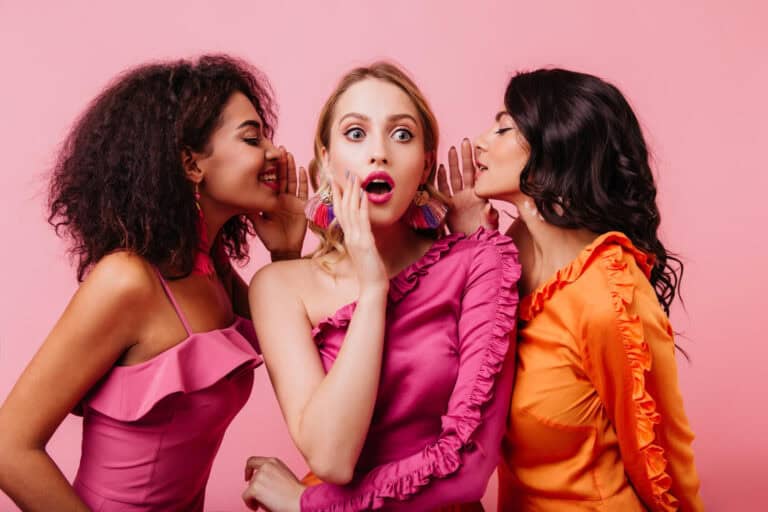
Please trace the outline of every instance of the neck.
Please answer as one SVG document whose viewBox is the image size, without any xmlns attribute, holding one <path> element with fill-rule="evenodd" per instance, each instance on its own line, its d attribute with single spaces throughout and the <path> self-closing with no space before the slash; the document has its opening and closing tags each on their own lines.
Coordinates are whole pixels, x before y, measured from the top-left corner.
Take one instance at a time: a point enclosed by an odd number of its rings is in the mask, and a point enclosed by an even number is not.
<svg viewBox="0 0 768 512">
<path fill-rule="evenodd" d="M 207 239 L 209 245 L 208 250 L 210 252 L 219 233 L 223 226 L 234 215 L 230 212 L 225 212 L 216 207 L 209 201 L 204 198 L 200 198 L 200 206 L 202 210 L 205 223 L 205 227 Z"/>
<path fill-rule="evenodd" d="M 569 229 L 556 226 L 545 221 L 536 209 L 534 201 L 530 197 L 521 195 L 513 200 L 519 214 L 518 220 L 520 224 L 514 229 L 523 262 L 523 268 L 525 287 L 528 293 L 538 287 L 553 274 L 573 261 L 585 247 L 596 238 L 597 234 L 585 229 Z"/>
<path fill-rule="evenodd" d="M 372 227 L 373 233 L 378 251 L 387 270 L 387 274 L 391 277 L 397 274 L 411 263 L 421 257 L 431 244 L 430 240 L 414 231 L 411 227 L 402 222 L 398 222 L 390 226 L 382 227 Z"/>
</svg>

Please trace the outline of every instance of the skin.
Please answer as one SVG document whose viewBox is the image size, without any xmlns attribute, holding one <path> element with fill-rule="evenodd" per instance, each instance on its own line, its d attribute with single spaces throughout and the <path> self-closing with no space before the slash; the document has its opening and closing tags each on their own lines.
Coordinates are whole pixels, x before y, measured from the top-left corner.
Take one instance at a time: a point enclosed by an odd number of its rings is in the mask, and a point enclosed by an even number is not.
<svg viewBox="0 0 768 512">
<path fill-rule="evenodd" d="M 252 314 L 268 370 L 291 436 L 313 472 L 323 481 L 345 485 L 350 481 L 370 423 L 377 391 L 383 347 L 385 316 L 389 279 L 428 251 L 432 241 L 415 233 L 402 219 L 420 184 L 426 180 L 434 155 L 426 152 L 417 109 L 405 92 L 390 83 L 374 79 L 366 79 L 353 85 L 340 97 L 333 114 L 329 147 L 322 149 L 322 167 L 333 184 L 334 210 L 343 230 L 346 252 L 340 260 L 335 253 L 325 261 L 333 267 L 330 275 L 313 260 L 298 260 L 272 264 L 257 273 L 250 286 Z M 261 505 L 272 511 L 298 510 L 303 487 L 280 460 L 253 456 L 246 465 L 246 478 L 250 482 L 242 497 L 250 507 Z M 357 305 L 341 349 L 327 376 L 311 334 L 312 327 L 345 305 L 356 300 Z M 395 181 L 394 196 L 384 205 L 370 204 L 359 185 L 375 170 L 386 170 Z"/>
<path fill-rule="evenodd" d="M 164 292 L 153 267 L 144 259 L 127 251 L 117 251 L 101 259 L 88 274 L 0 409 L 0 487 L 25 511 L 87 511 L 86 507 L 45 449 L 50 438 L 63 420 L 100 378 L 116 365 L 130 365 L 146 361 L 186 339 L 187 334 Z M 205 156 L 187 151 L 180 155 L 189 179 L 199 184 L 201 206 L 207 224 L 209 240 L 213 240 L 223 224 L 233 215 L 248 214 L 257 217 L 258 233 L 269 250 L 299 252 L 303 241 L 305 226 L 301 212 L 307 191 L 307 174 L 302 170 L 298 186 L 292 157 L 283 150 L 274 147 L 255 125 L 261 126 L 262 122 L 252 104 L 242 94 L 235 94 L 226 105 Z M 195 274 L 168 283 L 195 333 L 226 327 L 233 322 L 235 312 L 248 315 L 247 288 L 234 271 L 212 278 Z M 282 194 L 258 182 L 258 174 L 270 165 L 285 177 Z M 173 274 L 174 269 L 160 269 Z"/>
</svg>

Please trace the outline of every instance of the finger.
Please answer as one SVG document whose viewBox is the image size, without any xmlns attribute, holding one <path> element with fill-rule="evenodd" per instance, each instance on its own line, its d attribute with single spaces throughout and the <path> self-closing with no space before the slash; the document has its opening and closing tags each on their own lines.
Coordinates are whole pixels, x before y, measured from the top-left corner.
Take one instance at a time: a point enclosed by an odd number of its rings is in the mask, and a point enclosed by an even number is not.
<svg viewBox="0 0 768 512">
<path fill-rule="evenodd" d="M 348 209 L 348 222 L 350 231 L 350 235 L 355 237 L 359 234 L 360 224 L 360 193 L 361 189 L 356 175 L 353 172 L 350 177 L 349 188 L 349 201 L 347 205 Z"/>
<path fill-rule="evenodd" d="M 448 183 L 448 179 L 446 170 L 444 165 L 440 163 L 437 173 L 437 184 L 439 192 L 448 197 L 452 196 Z"/>
<path fill-rule="evenodd" d="M 449 151 L 449 164 L 450 182 L 452 190 L 454 194 L 463 189 L 462 184 L 459 168 L 458 155 L 456 148 L 453 145 Z"/>
<path fill-rule="evenodd" d="M 475 167 L 473 159 L 473 148 L 469 139 L 465 138 L 462 142 L 461 148 L 462 166 L 462 175 L 464 187 L 473 187 L 474 185 Z"/>
<path fill-rule="evenodd" d="M 343 231 L 344 227 L 342 221 L 343 208 L 342 207 L 342 194 L 341 189 L 335 180 L 331 180 L 332 197 L 332 201 L 334 212 L 335 217 L 338 221 L 339 225 L 341 225 Z"/>
<path fill-rule="evenodd" d="M 300 166 L 299 173 L 299 181 L 298 186 L 297 195 L 299 199 L 306 200 L 308 199 L 308 191 L 309 187 L 308 182 L 308 175 L 307 170 Z"/>
<path fill-rule="evenodd" d="M 256 456 L 252 456 L 247 459 L 245 469 L 245 480 L 250 481 L 255 471 L 256 471 L 268 461 L 268 458 Z"/>
<path fill-rule="evenodd" d="M 371 230 L 369 212 L 369 202 L 368 198 L 367 193 L 363 192 L 361 197 L 360 206 L 360 229 L 362 233 L 370 234 Z"/>
<path fill-rule="evenodd" d="M 297 184 L 296 167 L 295 161 L 293 156 L 290 152 L 286 152 L 287 168 L 287 187 L 286 192 L 290 195 L 296 195 Z"/>
<path fill-rule="evenodd" d="M 279 158 L 278 162 L 279 168 L 279 191 L 284 192 L 287 190 L 288 174 L 287 155 L 284 147 L 280 145 L 279 150 Z"/>
</svg>

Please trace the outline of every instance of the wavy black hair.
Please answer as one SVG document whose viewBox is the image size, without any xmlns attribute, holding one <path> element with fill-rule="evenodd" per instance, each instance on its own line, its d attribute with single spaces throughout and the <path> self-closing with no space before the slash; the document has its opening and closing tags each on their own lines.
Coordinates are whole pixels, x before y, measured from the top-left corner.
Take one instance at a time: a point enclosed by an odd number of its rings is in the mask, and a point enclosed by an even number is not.
<svg viewBox="0 0 768 512">
<path fill-rule="evenodd" d="M 680 286 L 684 266 L 680 259 L 668 251 L 658 237 L 660 216 L 656 201 L 657 190 L 649 163 L 649 153 L 638 120 L 626 99 L 615 86 L 595 76 L 561 69 L 540 69 L 535 71 L 519 73 L 512 77 L 505 92 L 505 107 L 529 145 L 530 157 L 521 174 L 520 190 L 534 200 L 537 208 L 547 222 L 565 228 L 584 228 L 597 233 L 621 231 L 640 249 L 656 257 L 649 279 L 666 314 Z"/>
<path fill-rule="evenodd" d="M 74 125 L 62 146 L 52 173 L 49 191 L 49 223 L 70 241 L 70 253 L 77 262 L 77 279 L 81 282 L 88 269 L 108 253 L 120 249 L 130 250 L 156 265 L 165 265 L 185 275 L 192 270 L 196 248 L 200 246 L 193 183 L 187 179 L 182 163 L 182 151 L 206 152 L 211 135 L 217 126 L 224 106 L 234 93 L 239 92 L 249 98 L 264 122 L 265 134 L 271 137 L 276 120 L 273 92 L 267 78 L 247 62 L 225 55 L 206 55 L 197 59 L 147 64 L 128 71 L 115 79 L 87 108 Z M 241 261 L 248 257 L 248 236 L 254 233 L 252 222 L 243 215 L 228 219 L 214 244 L 230 258 Z"/>
</svg>

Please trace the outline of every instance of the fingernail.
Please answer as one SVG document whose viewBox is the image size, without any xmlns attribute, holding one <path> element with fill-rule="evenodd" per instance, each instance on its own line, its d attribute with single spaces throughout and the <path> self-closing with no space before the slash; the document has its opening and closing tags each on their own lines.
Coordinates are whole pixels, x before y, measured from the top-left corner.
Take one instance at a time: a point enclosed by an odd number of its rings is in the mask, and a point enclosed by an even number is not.
<svg viewBox="0 0 768 512">
<path fill-rule="evenodd" d="M 349 178 L 350 172 L 349 170 L 345 170 L 345 178 Z"/>
</svg>

